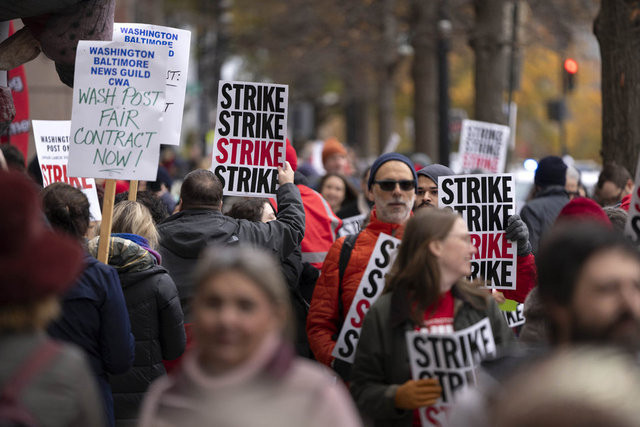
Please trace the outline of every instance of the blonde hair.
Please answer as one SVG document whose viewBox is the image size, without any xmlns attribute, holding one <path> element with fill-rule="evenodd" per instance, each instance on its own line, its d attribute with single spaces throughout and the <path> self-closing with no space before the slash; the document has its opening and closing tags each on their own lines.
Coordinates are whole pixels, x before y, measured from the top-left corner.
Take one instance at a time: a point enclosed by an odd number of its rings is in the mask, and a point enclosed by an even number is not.
<svg viewBox="0 0 640 427">
<path fill-rule="evenodd" d="M 138 202 L 126 200 L 115 205 L 113 215 L 112 233 L 129 233 L 136 234 L 146 239 L 152 249 L 156 247 L 159 239 L 157 231 L 154 224 L 153 219 L 148 208 Z"/>
<path fill-rule="evenodd" d="M 4 306 L 0 306 L 0 333 L 9 332 L 24 332 L 44 330 L 50 322 L 59 316 L 61 309 L 59 301 L 56 296 L 50 296 L 46 298 L 19 304 L 9 304 Z"/>
</svg>

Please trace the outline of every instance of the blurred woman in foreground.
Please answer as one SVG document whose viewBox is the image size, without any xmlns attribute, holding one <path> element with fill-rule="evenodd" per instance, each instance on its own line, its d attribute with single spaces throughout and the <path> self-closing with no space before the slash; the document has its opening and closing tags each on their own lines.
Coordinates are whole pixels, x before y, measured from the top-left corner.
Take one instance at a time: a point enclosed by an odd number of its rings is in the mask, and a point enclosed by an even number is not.
<svg viewBox="0 0 640 427">
<path fill-rule="evenodd" d="M 352 370 L 351 392 L 362 414 L 372 418 L 374 425 L 387 427 L 421 425 L 417 409 L 435 404 L 443 393 L 437 379 L 411 379 L 405 331 L 421 330 L 429 334 L 450 334 L 473 325 L 485 318 L 489 318 L 496 346 L 500 347 L 512 342 L 514 338 L 496 304 L 487 292 L 474 287 L 464 279 L 471 274 L 471 260 L 477 250 L 471 242 L 466 223 L 459 215 L 448 210 L 429 209 L 420 211 L 408 221 L 395 262 L 388 277 L 385 291 L 375 303 L 365 317 Z"/>
<path fill-rule="evenodd" d="M 246 426 L 250 425 L 275 426 L 359 426 L 360 423 L 348 393 L 319 365 L 296 357 L 289 341 L 293 333 L 288 293 L 279 269 L 274 260 L 267 254 L 256 249 L 241 246 L 206 250 L 196 270 L 197 289 L 193 304 L 195 349 L 185 356 L 181 371 L 160 379 L 152 385 L 143 406 L 141 417 L 141 426 L 175 425 L 188 426 Z"/>
</svg>

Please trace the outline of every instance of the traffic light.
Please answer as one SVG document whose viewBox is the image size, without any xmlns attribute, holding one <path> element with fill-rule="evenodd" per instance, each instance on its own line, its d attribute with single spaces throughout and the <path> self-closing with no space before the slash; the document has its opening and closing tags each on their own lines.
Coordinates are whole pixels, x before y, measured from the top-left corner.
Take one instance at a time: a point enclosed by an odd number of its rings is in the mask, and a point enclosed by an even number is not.
<svg viewBox="0 0 640 427">
<path fill-rule="evenodd" d="M 563 90 L 565 94 L 572 92 L 575 86 L 575 82 L 578 69 L 578 65 L 577 61 L 572 58 L 568 58 L 564 60 L 563 69 Z"/>
</svg>

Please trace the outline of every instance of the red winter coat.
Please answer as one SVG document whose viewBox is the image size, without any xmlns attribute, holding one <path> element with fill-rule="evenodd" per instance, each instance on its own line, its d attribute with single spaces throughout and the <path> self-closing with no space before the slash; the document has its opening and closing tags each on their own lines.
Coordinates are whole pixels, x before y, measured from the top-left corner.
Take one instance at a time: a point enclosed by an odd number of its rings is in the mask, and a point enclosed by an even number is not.
<svg viewBox="0 0 640 427">
<path fill-rule="evenodd" d="M 323 263 L 327 253 L 336 240 L 338 228 L 342 225 L 342 221 L 334 214 L 330 206 L 319 193 L 304 185 L 297 185 L 300 192 L 305 212 L 305 235 L 301 243 L 302 261 L 311 263 L 315 268 L 322 269 Z"/>
<path fill-rule="evenodd" d="M 536 284 L 537 280 L 537 272 L 534 255 L 531 253 L 525 256 L 518 256 L 517 259 L 516 285 L 516 289 L 503 291 L 505 298 L 513 300 L 523 304 L 526 297 Z"/>
<path fill-rule="evenodd" d="M 337 231 L 342 225 L 342 220 L 336 216 L 327 202 L 318 192 L 305 185 L 298 184 L 295 186 L 299 189 L 305 213 L 305 234 L 301 244 L 301 262 L 308 262 L 314 267 L 321 270 L 328 251 L 335 241 L 337 236 Z M 269 198 L 273 207 L 277 206 L 275 199 Z"/>
<path fill-rule="evenodd" d="M 339 267 L 338 269 L 340 253 L 345 237 L 339 238 L 331 247 L 325 259 L 321 274 L 315 287 L 307 320 L 307 331 L 310 347 L 316 359 L 329 367 L 334 358 L 331 354 L 340 330 L 339 319 L 346 317 L 380 233 L 386 233 L 401 240 L 404 225 L 387 223 L 378 220 L 375 208 L 371 213 L 370 221 L 366 228 L 360 233 L 352 251 L 351 256 L 343 277 L 342 298 L 342 309 L 343 313 L 339 313 Z"/>
</svg>

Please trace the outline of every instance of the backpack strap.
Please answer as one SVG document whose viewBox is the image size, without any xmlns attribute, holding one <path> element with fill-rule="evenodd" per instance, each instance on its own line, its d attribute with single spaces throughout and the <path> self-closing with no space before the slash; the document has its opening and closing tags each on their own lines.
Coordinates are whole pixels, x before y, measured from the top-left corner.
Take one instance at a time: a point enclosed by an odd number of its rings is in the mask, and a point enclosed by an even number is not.
<svg viewBox="0 0 640 427">
<path fill-rule="evenodd" d="M 0 396 L 0 400 L 11 402 L 16 402 L 23 389 L 30 381 L 36 375 L 60 352 L 61 345 L 50 339 L 48 339 L 36 347 L 31 353 L 27 360 L 18 367 L 17 371 L 4 385 Z"/>
<path fill-rule="evenodd" d="M 342 299 L 343 277 L 350 259 L 352 252 L 358 237 L 360 233 L 347 235 L 344 241 L 340 251 L 339 262 L 339 280 L 338 297 L 340 326 L 342 325 L 344 316 L 343 317 L 343 313 L 344 309 Z"/>
</svg>

